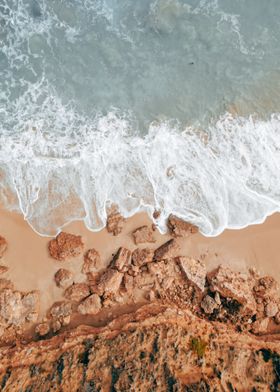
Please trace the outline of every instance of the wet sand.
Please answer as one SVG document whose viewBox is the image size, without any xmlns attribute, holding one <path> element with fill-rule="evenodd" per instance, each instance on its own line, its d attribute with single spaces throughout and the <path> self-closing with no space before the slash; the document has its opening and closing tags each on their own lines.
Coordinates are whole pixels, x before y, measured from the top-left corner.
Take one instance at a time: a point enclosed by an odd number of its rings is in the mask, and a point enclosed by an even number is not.
<svg viewBox="0 0 280 392">
<path fill-rule="evenodd" d="M 9 267 L 9 271 L 3 277 L 10 279 L 14 282 L 15 288 L 23 291 L 40 290 L 41 306 L 40 313 L 42 318 L 54 302 L 62 299 L 63 290 L 55 286 L 54 275 L 59 268 L 67 268 L 74 272 L 75 282 L 81 282 L 85 280 L 85 276 L 81 272 L 83 260 L 82 256 L 63 262 L 54 260 L 48 254 L 47 245 L 50 239 L 36 234 L 24 220 L 22 216 L 2 209 L 0 213 L 0 234 L 7 239 L 9 246 L 7 251 L 1 260 L 1 264 Z M 190 256 L 203 259 L 209 270 L 220 264 L 225 264 L 236 270 L 244 270 L 250 267 L 254 267 L 262 274 L 271 275 L 280 282 L 280 265 L 279 261 L 280 247 L 279 235 L 280 231 L 280 214 L 275 214 L 266 220 L 263 224 L 251 226 L 241 230 L 228 230 L 218 237 L 208 238 L 198 234 L 179 240 L 182 247 L 182 255 Z M 112 256 L 120 246 L 124 246 L 132 250 L 136 248 L 131 233 L 135 229 L 142 225 L 151 223 L 145 213 L 139 213 L 127 221 L 121 234 L 115 237 L 108 233 L 106 229 L 97 233 L 89 232 L 82 222 L 73 222 L 63 229 L 67 232 L 82 235 L 85 245 L 85 249 L 95 248 L 100 254 L 105 267 L 110 263 Z M 163 235 L 156 231 L 156 243 L 149 244 L 149 248 L 156 248 L 170 238 L 169 234 Z"/>
</svg>

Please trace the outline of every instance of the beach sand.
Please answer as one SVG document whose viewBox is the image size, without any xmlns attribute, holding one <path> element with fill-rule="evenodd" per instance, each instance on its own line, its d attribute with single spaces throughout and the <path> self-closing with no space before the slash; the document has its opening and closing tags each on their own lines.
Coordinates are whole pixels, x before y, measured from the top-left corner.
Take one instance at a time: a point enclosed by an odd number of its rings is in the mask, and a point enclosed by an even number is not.
<svg viewBox="0 0 280 392">
<path fill-rule="evenodd" d="M 52 259 L 49 255 L 47 247 L 50 238 L 40 236 L 34 232 L 21 215 L 1 209 L 0 214 L 0 233 L 8 242 L 8 249 L 1 261 L 1 265 L 5 265 L 10 268 L 4 276 L 15 284 L 15 288 L 22 291 L 39 290 L 41 294 L 40 303 L 40 314 L 42 318 L 48 309 L 55 301 L 62 300 L 63 291 L 57 287 L 54 281 L 54 274 L 60 268 L 66 268 L 74 272 L 74 282 L 81 282 L 86 278 L 81 272 L 84 257 L 80 256 L 63 262 Z M 227 230 L 219 236 L 211 238 L 205 237 L 198 233 L 187 238 L 182 238 L 178 240 L 181 246 L 181 255 L 203 259 L 208 270 L 212 269 L 220 264 L 227 265 L 236 270 L 243 271 L 251 267 L 255 268 L 263 275 L 271 275 L 280 283 L 280 265 L 279 261 L 280 249 L 280 214 L 274 214 L 262 224 L 254 225 L 238 230 Z M 136 248 L 131 233 L 137 228 L 143 225 L 152 225 L 147 215 L 143 213 L 139 213 L 126 221 L 124 228 L 121 234 L 117 236 L 108 233 L 105 227 L 101 232 L 90 232 L 82 222 L 73 222 L 62 229 L 66 232 L 81 235 L 85 243 L 85 249 L 94 248 L 100 253 L 101 259 L 104 264 L 104 268 L 107 267 L 118 248 L 123 246 L 131 250 Z M 149 248 L 156 248 L 172 237 L 168 234 L 162 235 L 157 231 L 155 232 L 156 242 L 149 244 Z"/>
</svg>

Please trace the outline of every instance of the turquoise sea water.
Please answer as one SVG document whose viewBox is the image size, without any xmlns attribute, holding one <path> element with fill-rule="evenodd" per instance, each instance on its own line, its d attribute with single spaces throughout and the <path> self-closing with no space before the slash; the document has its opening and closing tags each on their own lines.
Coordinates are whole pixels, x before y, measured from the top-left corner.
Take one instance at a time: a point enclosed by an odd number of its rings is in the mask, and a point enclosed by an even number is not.
<svg viewBox="0 0 280 392">
<path fill-rule="evenodd" d="M 102 0 L 43 0 L 1 0 L 0 7 L 0 199 L 8 208 L 20 210 L 35 230 L 42 234 L 54 234 L 66 223 L 74 219 L 83 219 L 91 231 L 103 228 L 106 218 L 106 205 L 117 203 L 122 213 L 127 216 L 144 209 L 151 214 L 155 208 L 163 212 L 157 222 L 164 231 L 166 218 L 171 212 L 198 225 L 205 235 L 216 235 L 227 227 L 237 228 L 260 221 L 273 212 L 279 210 L 280 196 L 279 176 L 280 170 L 280 4 L 278 0 L 187 0 Z"/>
</svg>

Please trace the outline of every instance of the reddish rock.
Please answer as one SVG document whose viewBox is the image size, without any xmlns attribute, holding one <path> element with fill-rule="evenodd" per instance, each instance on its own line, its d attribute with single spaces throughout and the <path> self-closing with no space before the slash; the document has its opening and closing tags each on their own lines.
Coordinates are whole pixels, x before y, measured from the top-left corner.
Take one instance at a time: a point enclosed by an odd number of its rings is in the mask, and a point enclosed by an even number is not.
<svg viewBox="0 0 280 392">
<path fill-rule="evenodd" d="M 39 310 L 40 304 L 40 299 L 39 292 L 37 291 L 33 291 L 23 295 L 22 299 L 22 303 L 26 317 L 28 321 L 32 321 L 38 317 Z"/>
<path fill-rule="evenodd" d="M 80 303 L 78 307 L 78 312 L 83 315 L 89 314 L 94 315 L 98 313 L 101 309 L 102 306 L 101 303 L 100 297 L 96 294 L 92 294 Z"/>
<path fill-rule="evenodd" d="M 66 288 L 72 284 L 73 282 L 73 276 L 72 272 L 66 269 L 60 268 L 55 274 L 54 278 L 57 286 L 61 288 Z"/>
<path fill-rule="evenodd" d="M 114 212 L 110 214 L 109 214 L 107 218 L 107 231 L 115 236 L 120 234 L 122 231 L 125 221 L 125 220 L 118 212 Z"/>
<path fill-rule="evenodd" d="M 48 246 L 49 250 L 50 256 L 57 260 L 62 261 L 66 260 L 66 259 L 78 256 L 82 253 L 84 245 L 81 236 L 79 236 L 63 232 L 61 232 L 56 238 L 50 241 Z"/>
<path fill-rule="evenodd" d="M 48 323 L 41 323 L 36 326 L 35 331 L 39 336 L 44 336 L 48 334 L 50 330 L 50 327 Z"/>
<path fill-rule="evenodd" d="M 53 304 L 50 310 L 50 316 L 54 319 L 59 321 L 64 319 L 66 317 L 70 316 L 72 313 L 72 306 L 70 302 L 62 301 L 61 302 L 57 302 Z"/>
<path fill-rule="evenodd" d="M 263 298 L 269 296 L 273 297 L 277 294 L 278 286 L 277 282 L 276 281 L 273 277 L 269 276 L 265 276 L 258 279 L 253 289 L 254 291 L 255 296 Z"/>
<path fill-rule="evenodd" d="M 272 317 L 276 316 L 276 315 L 278 311 L 278 307 L 276 303 L 272 301 L 270 302 L 265 306 L 264 311 L 265 315 L 268 317 Z"/>
<path fill-rule="evenodd" d="M 144 265 L 153 261 L 154 254 L 154 250 L 148 248 L 140 249 L 138 248 L 134 250 L 132 254 L 132 263 L 136 266 L 140 266 Z"/>
<path fill-rule="evenodd" d="M 183 273 L 190 283 L 194 285 L 199 289 L 202 291 L 204 291 L 206 279 L 206 267 L 204 263 L 202 261 L 187 257 L 179 257 L 177 260 L 180 267 Z"/>
<path fill-rule="evenodd" d="M 100 278 L 97 286 L 97 290 L 98 294 L 102 295 L 105 293 L 115 293 L 119 290 L 123 277 L 123 273 L 120 272 L 114 269 L 108 269 L 102 274 Z"/>
<path fill-rule="evenodd" d="M 256 313 L 256 303 L 252 293 L 248 276 L 239 272 L 232 271 L 231 269 L 225 266 L 220 266 L 206 276 L 210 286 L 210 290 L 214 292 L 216 291 L 220 293 L 223 297 L 227 297 L 236 300 L 252 313 Z"/>
<path fill-rule="evenodd" d="M 154 231 L 149 227 L 145 225 L 136 229 L 132 234 L 134 239 L 135 244 L 149 243 L 153 243 L 157 241 L 155 240 L 154 235 Z"/>
<path fill-rule="evenodd" d="M 7 272 L 9 268 L 6 266 L 1 265 L 0 268 L 0 274 L 6 273 Z"/>
<path fill-rule="evenodd" d="M 14 288 L 14 286 L 13 282 L 7 279 L 1 278 L 0 281 L 0 291 L 7 288 L 12 289 Z"/>
<path fill-rule="evenodd" d="M 1 236 L 0 237 L 0 257 L 1 259 L 3 255 L 7 249 L 7 242 L 5 238 Z"/>
<path fill-rule="evenodd" d="M 218 305 L 215 300 L 211 296 L 207 295 L 203 298 L 203 299 L 201 303 L 201 307 L 206 314 L 211 314 L 215 311 L 214 310 L 218 308 Z"/>
<path fill-rule="evenodd" d="M 55 333 L 60 330 L 62 326 L 60 322 L 57 320 L 53 320 L 51 324 L 52 329 L 54 333 Z"/>
<path fill-rule="evenodd" d="M 171 239 L 158 248 L 156 250 L 154 254 L 154 260 L 159 261 L 164 259 L 173 258 L 177 256 L 179 256 L 178 255 L 180 248 L 176 240 L 175 239 Z"/>
<path fill-rule="evenodd" d="M 268 317 L 266 318 L 260 319 L 255 321 L 252 326 L 252 332 L 256 334 L 262 334 L 267 333 L 268 327 L 269 327 L 269 323 L 270 319 Z"/>
<path fill-rule="evenodd" d="M 82 272 L 85 274 L 90 273 L 94 273 L 99 271 L 102 267 L 101 259 L 99 254 L 96 250 L 92 248 L 87 251 L 84 257 L 84 261 L 82 269 Z"/>
<path fill-rule="evenodd" d="M 133 276 L 129 275 L 130 274 L 125 274 L 124 277 L 124 286 L 126 290 L 129 294 L 133 294 L 132 293 L 134 287 L 134 283 L 133 283 L 134 281 Z"/>
<path fill-rule="evenodd" d="M 76 302 L 79 302 L 85 298 L 90 295 L 90 290 L 88 284 L 84 283 L 77 283 L 70 286 L 65 290 L 64 295 L 68 300 Z"/>
<path fill-rule="evenodd" d="M 194 234 L 198 232 L 198 227 L 180 219 L 173 215 L 170 215 L 168 221 L 168 226 L 172 235 L 176 237 L 187 237 L 192 234 Z"/>
<path fill-rule="evenodd" d="M 121 272 L 126 272 L 131 262 L 131 251 L 123 247 L 120 247 L 118 251 L 114 257 L 110 264 L 110 268 L 112 268 L 116 269 Z"/>
</svg>

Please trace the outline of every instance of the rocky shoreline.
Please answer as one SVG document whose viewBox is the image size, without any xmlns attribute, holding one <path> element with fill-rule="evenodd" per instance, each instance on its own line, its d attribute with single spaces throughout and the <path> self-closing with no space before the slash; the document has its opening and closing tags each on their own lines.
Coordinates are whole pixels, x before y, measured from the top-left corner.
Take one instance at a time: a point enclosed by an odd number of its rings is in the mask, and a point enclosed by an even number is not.
<svg viewBox="0 0 280 392">
<path fill-rule="evenodd" d="M 197 232 L 197 228 L 171 215 L 169 219 L 170 239 L 157 247 L 155 235 L 156 227 L 152 225 L 139 226 L 130 233 L 135 246 L 128 250 L 125 243 L 117 249 L 106 266 L 96 248 L 88 248 L 80 235 L 62 232 L 48 243 L 48 252 L 58 267 L 52 282 L 62 291 L 63 300 L 53 303 L 41 320 L 39 316 L 40 299 L 43 294 L 38 291 L 23 292 L 16 289 L 11 280 L 0 278 L 0 373 L 1 391 L 18 390 L 15 382 L 22 382 L 22 390 L 35 391 L 60 390 L 99 391 L 152 390 L 165 391 L 228 390 L 249 391 L 280 390 L 280 299 L 277 282 L 272 276 L 262 276 L 252 268 L 247 273 L 231 269 L 223 264 L 209 271 L 202 257 L 198 259 L 182 251 L 181 243 L 187 238 L 189 242 Z M 107 230 L 113 237 L 120 235 L 126 223 L 119 213 L 114 212 L 108 217 Z M 85 280 L 77 282 L 73 271 L 66 265 L 71 258 L 83 259 L 81 271 Z M 8 244 L 4 237 L 0 237 L 0 257 L 4 259 Z M 3 262 L 0 271 L 4 275 L 9 269 Z M 85 364 L 80 358 L 86 356 Z"/>
</svg>

